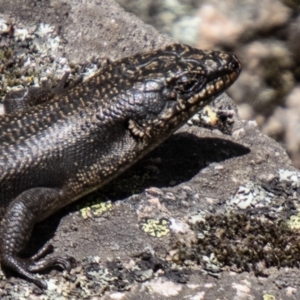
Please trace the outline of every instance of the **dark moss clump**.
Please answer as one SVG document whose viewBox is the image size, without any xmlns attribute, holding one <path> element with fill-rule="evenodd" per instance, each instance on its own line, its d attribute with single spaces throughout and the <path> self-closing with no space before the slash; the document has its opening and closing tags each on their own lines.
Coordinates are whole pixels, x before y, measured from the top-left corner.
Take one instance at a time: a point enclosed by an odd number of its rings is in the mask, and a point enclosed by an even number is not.
<svg viewBox="0 0 300 300">
<path fill-rule="evenodd" d="M 214 256 L 218 263 L 223 267 L 228 266 L 237 271 L 254 271 L 256 275 L 265 275 L 264 270 L 269 267 L 300 267 L 300 238 L 299 233 L 288 228 L 284 221 L 272 221 L 251 216 L 243 213 L 239 214 L 230 213 L 226 215 L 207 216 L 205 222 L 198 222 L 192 225 L 192 229 L 196 232 L 197 240 L 189 247 L 179 241 L 177 245 L 179 249 L 178 255 L 179 261 L 183 263 L 187 260 L 192 260 L 204 267 L 207 262 L 204 257 L 210 257 Z"/>
<path fill-rule="evenodd" d="M 125 291 L 131 289 L 131 285 L 135 282 L 144 282 L 159 276 L 163 276 L 174 282 L 185 284 L 189 279 L 189 272 L 182 268 L 172 268 L 171 263 L 150 253 L 145 252 L 134 258 L 136 263 L 133 267 L 127 268 L 120 260 L 116 259 L 112 261 L 107 261 L 105 266 L 99 265 L 101 264 L 87 260 L 83 264 L 83 271 L 86 277 L 90 281 L 89 286 L 93 288 L 96 293 L 101 294 L 105 291 Z"/>
</svg>

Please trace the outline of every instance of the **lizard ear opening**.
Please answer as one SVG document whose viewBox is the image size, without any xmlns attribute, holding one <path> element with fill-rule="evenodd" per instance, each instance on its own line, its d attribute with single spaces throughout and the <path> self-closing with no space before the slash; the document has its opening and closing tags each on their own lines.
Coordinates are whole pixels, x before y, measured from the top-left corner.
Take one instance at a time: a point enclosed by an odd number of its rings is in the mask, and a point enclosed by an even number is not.
<svg viewBox="0 0 300 300">
<path fill-rule="evenodd" d="M 131 118 L 128 122 L 128 128 L 133 135 L 139 138 L 143 138 L 147 136 L 150 137 L 149 133 L 143 128 L 133 120 Z"/>
</svg>

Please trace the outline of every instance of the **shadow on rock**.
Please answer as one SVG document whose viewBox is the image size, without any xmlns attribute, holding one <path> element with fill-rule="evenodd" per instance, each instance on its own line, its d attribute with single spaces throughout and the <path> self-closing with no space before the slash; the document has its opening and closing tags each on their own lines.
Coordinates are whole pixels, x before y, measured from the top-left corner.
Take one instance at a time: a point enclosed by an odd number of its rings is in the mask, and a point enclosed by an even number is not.
<svg viewBox="0 0 300 300">
<path fill-rule="evenodd" d="M 168 140 L 145 157 L 122 175 L 99 191 L 99 192 L 104 193 L 107 198 L 113 201 L 122 199 L 141 192 L 147 188 L 152 187 L 156 187 L 160 188 L 173 186 L 188 181 L 196 175 L 203 169 L 212 163 L 217 163 L 228 159 L 245 155 L 250 152 L 250 149 L 231 141 L 219 138 L 201 138 L 189 133 L 178 133 L 169 138 Z"/>
<path fill-rule="evenodd" d="M 176 185 L 189 180 L 210 164 L 224 161 L 224 160 L 244 155 L 250 152 L 249 149 L 239 144 L 220 138 L 201 138 L 189 133 L 178 133 L 169 138 L 168 140 L 123 174 L 98 191 L 69 206 L 50 217 L 35 227 L 30 247 L 29 252 L 32 255 L 46 242 L 53 236 L 62 217 L 66 215 L 71 211 L 77 211 L 79 206 L 86 206 L 93 202 L 100 202 L 108 200 L 114 201 L 121 200 L 130 196 L 141 192 L 150 187 L 168 187 Z"/>
</svg>

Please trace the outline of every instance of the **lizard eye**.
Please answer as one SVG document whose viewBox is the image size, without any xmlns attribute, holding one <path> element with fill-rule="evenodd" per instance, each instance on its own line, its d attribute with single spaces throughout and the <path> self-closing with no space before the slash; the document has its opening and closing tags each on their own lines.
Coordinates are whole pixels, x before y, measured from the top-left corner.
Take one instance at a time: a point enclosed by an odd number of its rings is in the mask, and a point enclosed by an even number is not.
<svg viewBox="0 0 300 300">
<path fill-rule="evenodd" d="M 197 86 L 201 85 L 201 80 L 193 78 L 190 77 L 185 75 L 185 76 L 180 77 L 177 81 L 175 86 L 175 90 L 180 93 L 189 93 L 194 90 Z"/>
</svg>

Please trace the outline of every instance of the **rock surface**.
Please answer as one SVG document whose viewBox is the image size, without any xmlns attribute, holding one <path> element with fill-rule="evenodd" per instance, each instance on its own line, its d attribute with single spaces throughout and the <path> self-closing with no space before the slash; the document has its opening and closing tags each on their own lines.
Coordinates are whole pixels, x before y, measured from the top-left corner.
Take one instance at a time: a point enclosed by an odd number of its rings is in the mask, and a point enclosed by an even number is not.
<svg viewBox="0 0 300 300">
<path fill-rule="evenodd" d="M 48 290 L 42 293 L 31 284 L 9 272 L 0 275 L 0 295 L 1 299 L 178 299 L 300 299 L 300 283 L 299 214 L 300 172 L 293 167 L 284 149 L 276 142 L 260 132 L 255 122 L 241 120 L 236 112 L 235 103 L 224 94 L 214 102 L 215 107 L 232 109 L 234 122 L 231 136 L 222 134 L 218 129 L 212 130 L 186 125 L 163 144 L 122 176 L 100 191 L 63 210 L 36 226 L 28 253 L 33 253 L 44 243 L 51 239 L 57 255 L 69 255 L 75 258 L 77 265 L 69 274 L 56 270 L 42 275 L 48 283 Z M 4 31 L 0 41 L 12 49 L 16 57 L 24 53 L 33 59 L 43 61 L 50 58 L 53 64 L 50 77 L 57 77 L 66 66 L 72 70 L 72 64 L 88 66 L 104 58 L 116 59 L 139 52 L 150 50 L 172 42 L 170 38 L 160 34 L 134 16 L 125 12 L 112 1 L 53 2 L 27 1 L 16 1 L 12 3 L 0 0 L 0 12 Z M 6 64 L 2 70 L 1 85 L 5 80 L 6 88 L 10 83 L 5 76 L 10 70 L 10 66 Z M 32 69 L 46 76 L 51 64 L 46 64 L 40 69 Z M 57 44 L 48 45 L 49 35 Z M 22 38 L 15 37 L 16 31 Z"/>
</svg>

